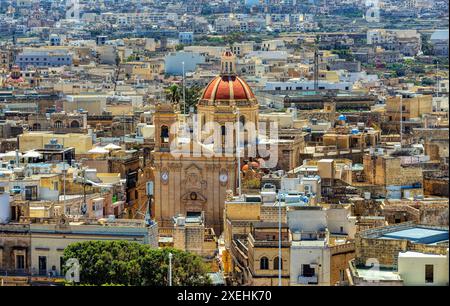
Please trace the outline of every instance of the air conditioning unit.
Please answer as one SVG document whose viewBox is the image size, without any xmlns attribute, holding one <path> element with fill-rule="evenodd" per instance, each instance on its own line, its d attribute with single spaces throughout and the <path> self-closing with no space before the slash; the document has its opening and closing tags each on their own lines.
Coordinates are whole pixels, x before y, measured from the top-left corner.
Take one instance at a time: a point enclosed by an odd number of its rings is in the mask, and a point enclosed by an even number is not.
<svg viewBox="0 0 450 306">
<path fill-rule="evenodd" d="M 177 217 L 176 224 L 178 226 L 185 226 L 186 219 L 187 218 L 183 217 L 179 216 L 181 217 Z"/>
</svg>

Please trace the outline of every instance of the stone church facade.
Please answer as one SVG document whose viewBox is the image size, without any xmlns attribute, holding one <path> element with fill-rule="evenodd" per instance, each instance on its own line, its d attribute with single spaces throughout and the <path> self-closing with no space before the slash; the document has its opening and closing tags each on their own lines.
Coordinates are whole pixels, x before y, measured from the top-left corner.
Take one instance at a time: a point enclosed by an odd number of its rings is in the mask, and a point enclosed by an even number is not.
<svg viewBox="0 0 450 306">
<path fill-rule="evenodd" d="M 258 113 L 258 104 L 254 95 L 249 86 L 240 78 L 236 74 L 235 56 L 228 50 L 222 56 L 222 69 L 221 74 L 212 80 L 205 88 L 197 106 L 197 115 L 199 127 L 197 135 L 190 135 L 187 141 L 176 133 L 181 129 L 183 118 L 178 113 L 176 105 L 165 103 L 158 104 L 154 115 L 155 133 L 155 149 L 153 153 L 154 179 L 154 209 L 153 214 L 160 227 L 173 227 L 173 217 L 179 214 L 187 216 L 192 215 L 203 215 L 206 227 L 213 227 L 216 233 L 220 234 L 223 228 L 223 211 L 227 191 L 232 190 L 235 194 L 238 186 L 238 173 L 236 147 L 236 131 L 224 127 L 232 125 L 253 123 L 257 131 Z M 219 128 L 212 131 L 204 128 L 208 122 L 216 124 Z M 239 130 L 239 135 L 244 138 L 247 132 Z M 210 144 L 204 144 L 207 138 L 212 140 Z M 226 151 L 223 149 L 227 141 Z"/>
</svg>

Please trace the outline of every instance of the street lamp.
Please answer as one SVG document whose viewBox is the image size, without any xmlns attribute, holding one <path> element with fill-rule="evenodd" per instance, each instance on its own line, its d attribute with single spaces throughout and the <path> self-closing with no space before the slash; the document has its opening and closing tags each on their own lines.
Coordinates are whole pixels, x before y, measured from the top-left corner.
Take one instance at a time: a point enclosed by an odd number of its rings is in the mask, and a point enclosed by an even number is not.
<svg viewBox="0 0 450 306">
<path fill-rule="evenodd" d="M 282 258 L 282 251 L 281 236 L 282 238 L 281 231 L 281 226 L 282 220 L 281 215 L 282 217 L 281 210 L 281 193 L 279 198 L 278 205 L 278 229 L 279 231 L 278 240 L 279 238 L 278 245 L 278 286 L 282 286 L 282 272 L 281 268 Z"/>
<path fill-rule="evenodd" d="M 168 254 L 169 258 L 169 286 L 172 286 L 172 260 L 173 254 L 169 252 L 169 256 Z"/>
<path fill-rule="evenodd" d="M 186 115 L 186 107 L 185 90 L 185 63 L 183 60 L 182 65 L 182 79 L 183 95 L 183 108 L 184 106 L 183 114 Z"/>
<path fill-rule="evenodd" d="M 234 113 L 235 113 L 237 117 L 236 122 L 237 125 L 236 130 L 236 151 L 238 166 L 238 190 L 239 198 L 241 198 L 241 175 L 240 170 L 241 172 L 241 168 L 240 149 L 241 151 L 240 142 L 240 122 L 239 117 L 240 119 L 240 113 L 238 108 L 237 107 Z"/>
</svg>

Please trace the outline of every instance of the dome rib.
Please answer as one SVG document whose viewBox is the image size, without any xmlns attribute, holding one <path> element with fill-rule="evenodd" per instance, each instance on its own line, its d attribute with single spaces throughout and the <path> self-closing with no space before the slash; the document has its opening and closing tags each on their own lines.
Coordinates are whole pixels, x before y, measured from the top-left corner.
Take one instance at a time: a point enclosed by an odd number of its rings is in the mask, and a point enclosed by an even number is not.
<svg viewBox="0 0 450 306">
<path fill-rule="evenodd" d="M 206 86 L 201 99 L 213 101 L 220 100 L 248 100 L 256 98 L 248 85 L 244 80 L 237 76 L 217 76 Z"/>
</svg>

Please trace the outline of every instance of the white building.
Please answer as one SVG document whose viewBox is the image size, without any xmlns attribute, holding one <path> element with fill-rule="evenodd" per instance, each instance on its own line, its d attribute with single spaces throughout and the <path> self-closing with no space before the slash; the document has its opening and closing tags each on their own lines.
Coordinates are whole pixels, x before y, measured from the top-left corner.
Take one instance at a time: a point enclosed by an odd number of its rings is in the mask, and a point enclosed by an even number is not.
<svg viewBox="0 0 450 306">
<path fill-rule="evenodd" d="M 448 286 L 449 282 L 449 259 L 448 248 L 447 251 L 447 255 L 426 254 L 418 252 L 408 251 L 399 253 L 398 260 L 398 273 L 401 277 L 404 285 L 409 286 Z"/>
<path fill-rule="evenodd" d="M 165 73 L 171 75 L 183 75 L 183 61 L 184 63 L 184 72 L 186 73 L 191 72 L 195 72 L 197 65 L 200 64 L 205 63 L 205 56 L 199 53 L 193 52 L 187 52 L 182 51 L 176 52 L 171 53 L 165 57 Z"/>
<path fill-rule="evenodd" d="M 350 215 L 350 211 L 346 208 L 335 208 L 325 209 L 319 206 L 309 206 L 287 211 L 287 219 L 290 230 L 292 234 L 292 239 L 290 253 L 290 286 L 307 285 L 318 285 L 327 286 L 331 285 L 331 267 L 332 245 L 330 241 L 330 235 L 337 237 L 342 237 L 342 242 L 336 240 L 334 244 L 346 243 L 346 238 L 353 238 L 356 231 L 356 218 Z"/>
<path fill-rule="evenodd" d="M 291 79 L 285 82 L 267 82 L 264 89 L 272 91 L 295 91 L 310 90 L 314 90 L 314 81 L 312 80 L 303 79 L 295 78 L 296 79 Z M 352 82 L 332 82 L 320 80 L 318 82 L 318 90 L 332 90 L 351 91 L 353 86 Z"/>
</svg>

